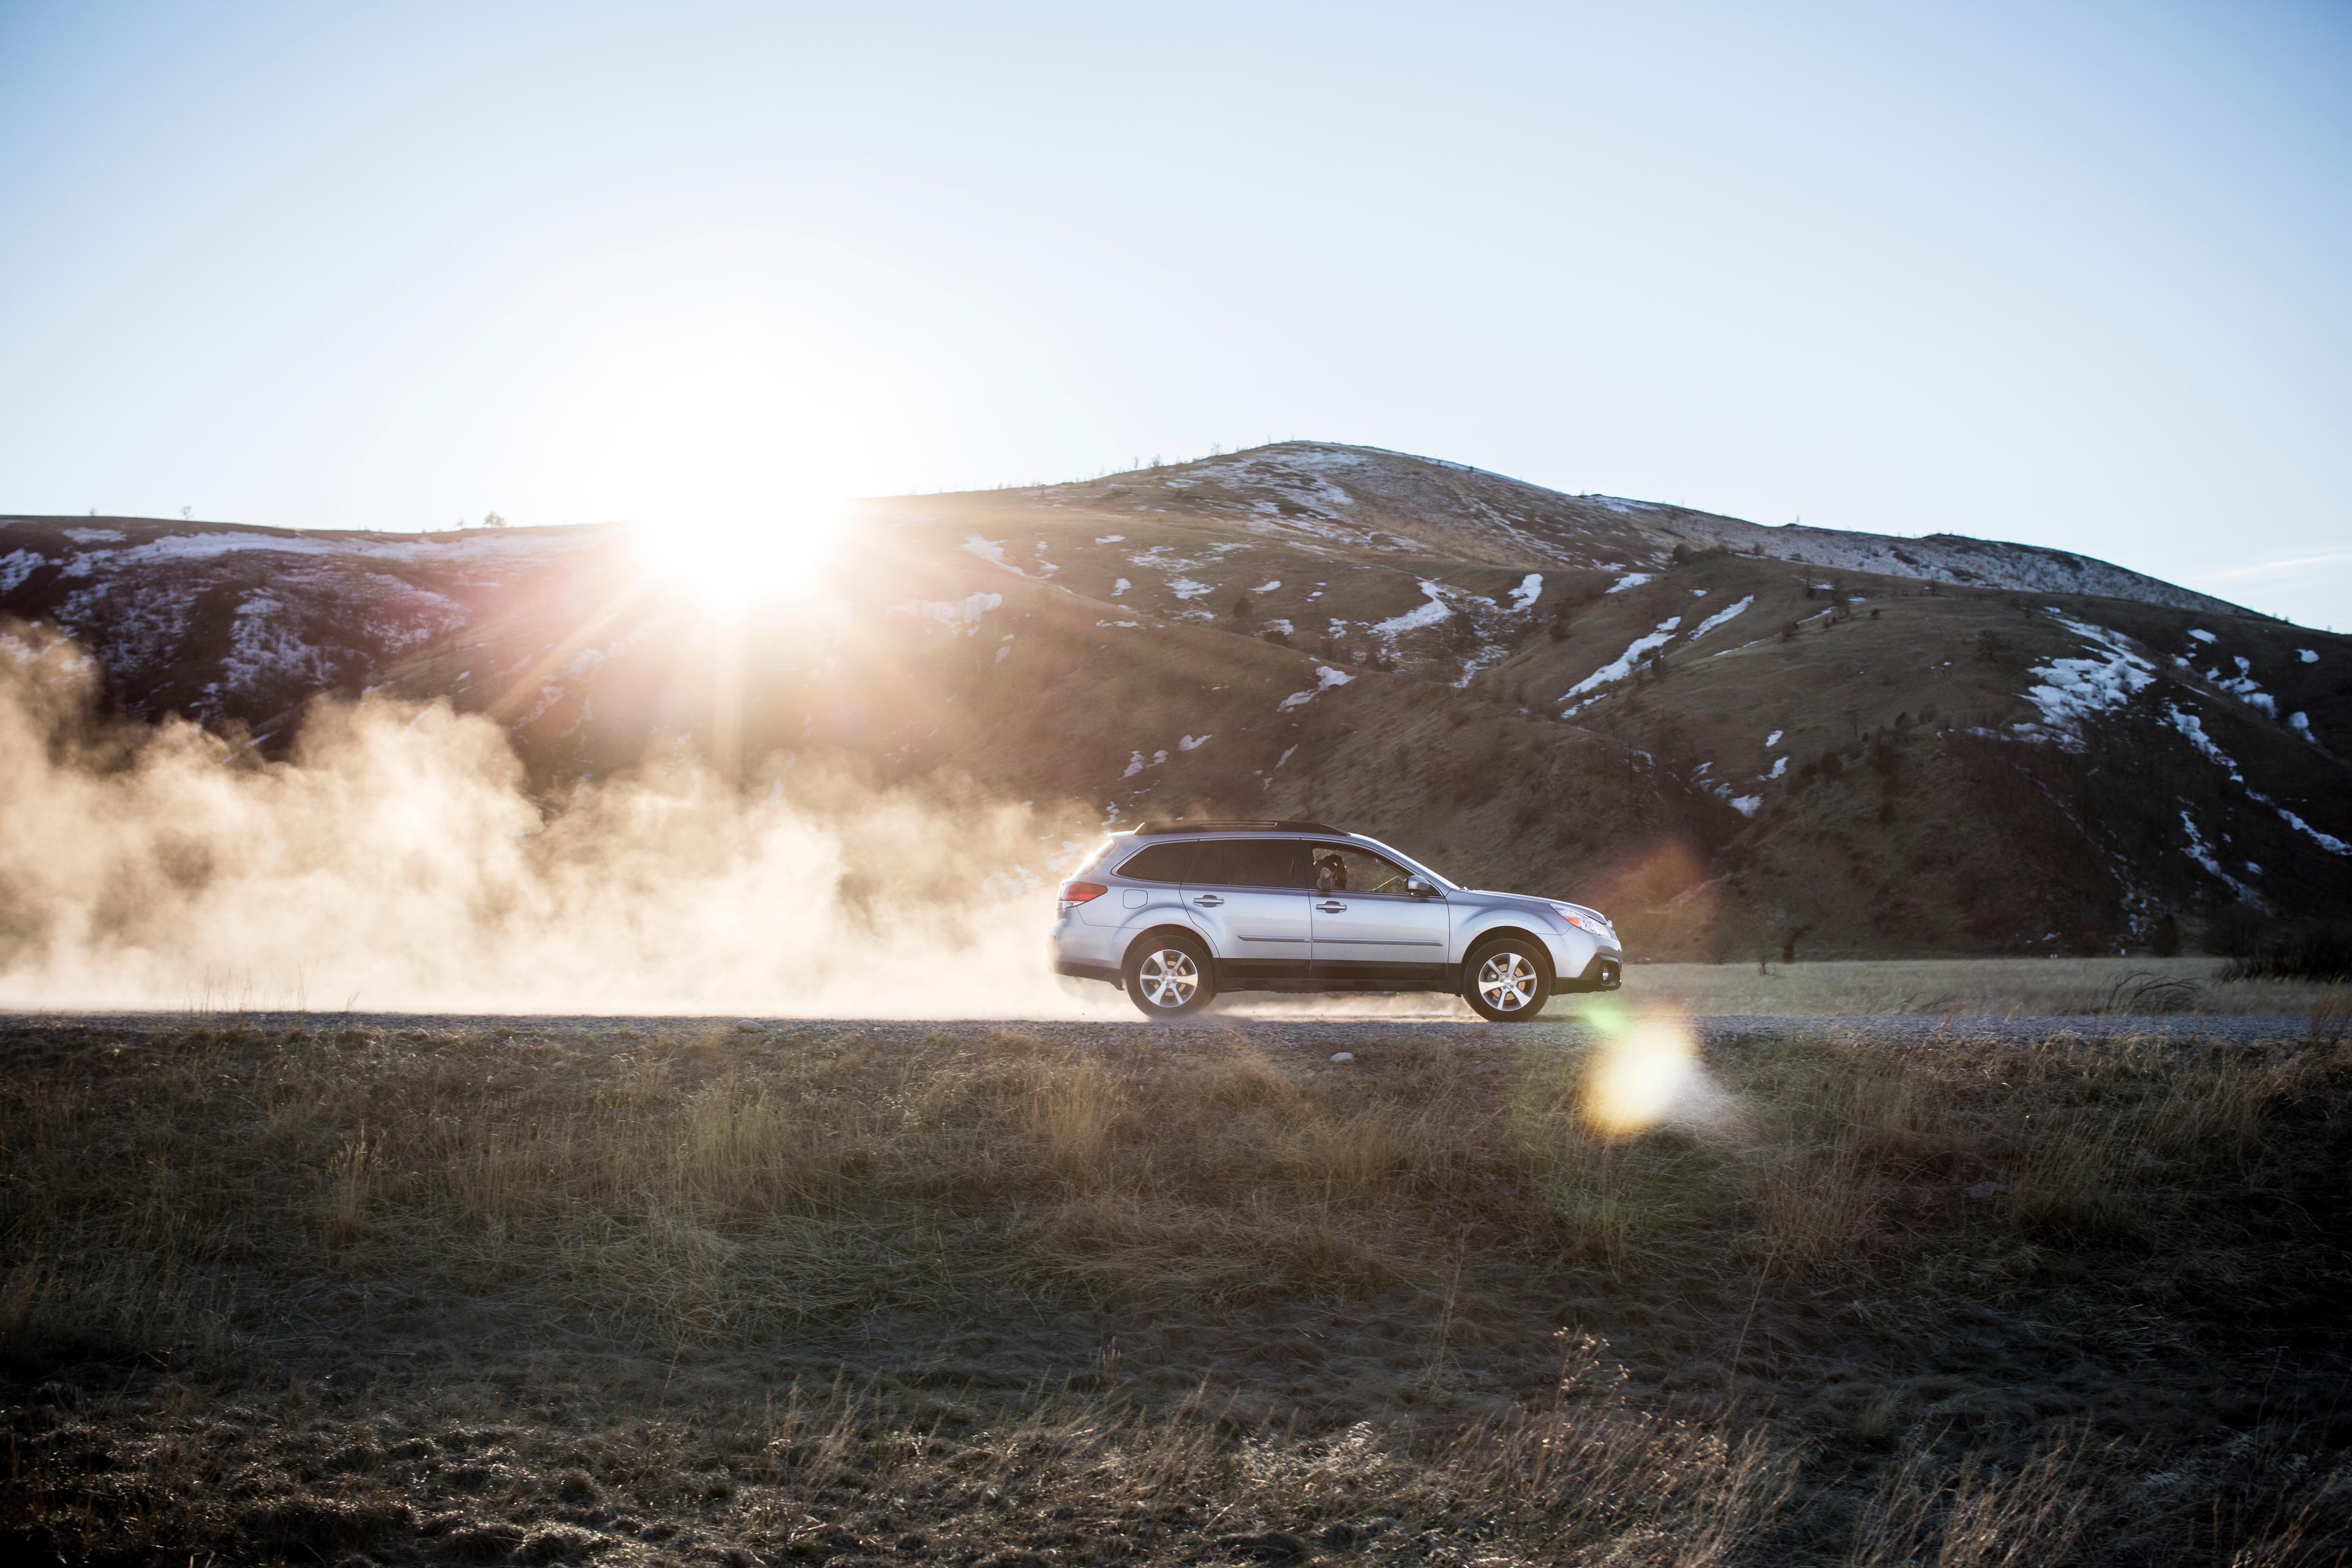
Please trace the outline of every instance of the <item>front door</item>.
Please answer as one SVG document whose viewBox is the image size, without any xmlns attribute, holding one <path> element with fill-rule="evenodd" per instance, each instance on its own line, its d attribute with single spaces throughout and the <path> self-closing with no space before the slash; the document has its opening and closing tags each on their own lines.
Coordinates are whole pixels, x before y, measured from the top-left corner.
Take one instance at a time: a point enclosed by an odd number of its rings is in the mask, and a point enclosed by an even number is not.
<svg viewBox="0 0 2352 1568">
<path fill-rule="evenodd" d="M 1420 987 L 1445 984 L 1451 916 L 1443 897 L 1413 896 L 1405 890 L 1409 873 L 1389 858 L 1352 845 L 1318 843 L 1309 846 L 1316 889 L 1311 896 L 1312 961 L 1317 980 L 1366 986 Z"/>
<path fill-rule="evenodd" d="M 1309 962 L 1311 932 L 1306 851 L 1298 840 L 1236 839 L 1201 842 L 1182 889 L 1188 914 L 1209 936 L 1229 985 L 1241 989 L 1251 979 L 1304 979 Z"/>
</svg>

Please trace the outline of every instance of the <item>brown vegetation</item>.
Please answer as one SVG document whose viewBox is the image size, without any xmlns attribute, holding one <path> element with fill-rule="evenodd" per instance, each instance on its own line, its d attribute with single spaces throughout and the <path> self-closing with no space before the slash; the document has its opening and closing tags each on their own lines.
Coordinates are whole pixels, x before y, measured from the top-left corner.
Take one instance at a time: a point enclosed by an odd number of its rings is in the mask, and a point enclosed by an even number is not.
<svg viewBox="0 0 2352 1568">
<path fill-rule="evenodd" d="M 1944 1563 L 2335 1561 L 2352 1534 L 2345 1322 L 2351 1058 L 2334 1026 L 2267 1045 L 1954 1041 L 1893 1053 L 1857 1037 L 1753 1041 L 1717 1053 L 1668 1124 L 1611 1142 L 1580 1115 L 1587 1034 L 1547 1026 L 1494 1037 L 1354 1034 L 1357 1061 L 1328 1062 L 1333 1032 L 1264 1023 L 1206 1030 L 711 1025 L 289 1029 L 229 1024 L 18 1026 L 0 1046 L 0 1393 L 9 1446 L 0 1540 L 70 1560 L 597 1561 Z"/>
</svg>

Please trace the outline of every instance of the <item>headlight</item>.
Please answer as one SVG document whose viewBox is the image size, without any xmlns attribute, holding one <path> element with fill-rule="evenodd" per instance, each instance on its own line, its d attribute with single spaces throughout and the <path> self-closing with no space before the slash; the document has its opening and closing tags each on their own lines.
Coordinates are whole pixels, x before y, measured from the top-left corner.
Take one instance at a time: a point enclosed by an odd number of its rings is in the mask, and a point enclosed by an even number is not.
<svg viewBox="0 0 2352 1568">
<path fill-rule="evenodd" d="M 1580 912 L 1568 906 L 1554 903 L 1553 908 L 1569 924 L 1590 934 L 1615 942 L 1615 932 L 1606 921 L 1595 915 Z"/>
</svg>

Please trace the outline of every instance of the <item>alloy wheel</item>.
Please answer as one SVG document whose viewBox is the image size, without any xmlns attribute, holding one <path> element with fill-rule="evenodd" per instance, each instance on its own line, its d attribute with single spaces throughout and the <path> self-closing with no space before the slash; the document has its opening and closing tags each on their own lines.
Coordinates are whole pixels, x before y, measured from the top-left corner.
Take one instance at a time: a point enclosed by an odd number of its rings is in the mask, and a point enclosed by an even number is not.
<svg viewBox="0 0 2352 1568">
<path fill-rule="evenodd" d="M 1534 965 L 1522 954 L 1507 948 L 1494 952 L 1480 964 L 1475 982 L 1478 992 L 1488 1006 L 1500 1013 L 1517 1012 L 1530 1005 L 1541 980 Z"/>
<path fill-rule="evenodd" d="M 1171 947 L 1157 950 L 1145 956 L 1138 969 L 1138 984 L 1143 998 L 1155 1007 L 1172 1011 L 1182 1007 L 1192 1000 L 1200 988 L 1200 971 L 1192 955 L 1180 948 Z"/>
</svg>

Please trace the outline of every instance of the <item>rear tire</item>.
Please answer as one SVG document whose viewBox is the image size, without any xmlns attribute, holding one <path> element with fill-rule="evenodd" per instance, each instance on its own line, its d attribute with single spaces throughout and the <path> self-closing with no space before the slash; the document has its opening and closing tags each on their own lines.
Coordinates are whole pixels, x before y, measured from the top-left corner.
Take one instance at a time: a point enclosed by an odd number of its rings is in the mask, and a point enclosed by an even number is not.
<svg viewBox="0 0 2352 1568">
<path fill-rule="evenodd" d="M 1556 983 L 1549 959 L 1537 945 L 1522 938 L 1504 937 L 1479 947 L 1465 961 L 1462 995 L 1478 1015 L 1488 1021 L 1512 1023 L 1524 1022 L 1540 1014 Z"/>
<path fill-rule="evenodd" d="M 1200 1012 L 1214 999 L 1216 993 L 1208 951 L 1196 940 L 1185 935 L 1162 933 L 1148 936 L 1131 948 L 1123 965 L 1123 989 L 1142 1015 L 1156 1021 L 1167 1021 Z"/>
</svg>

